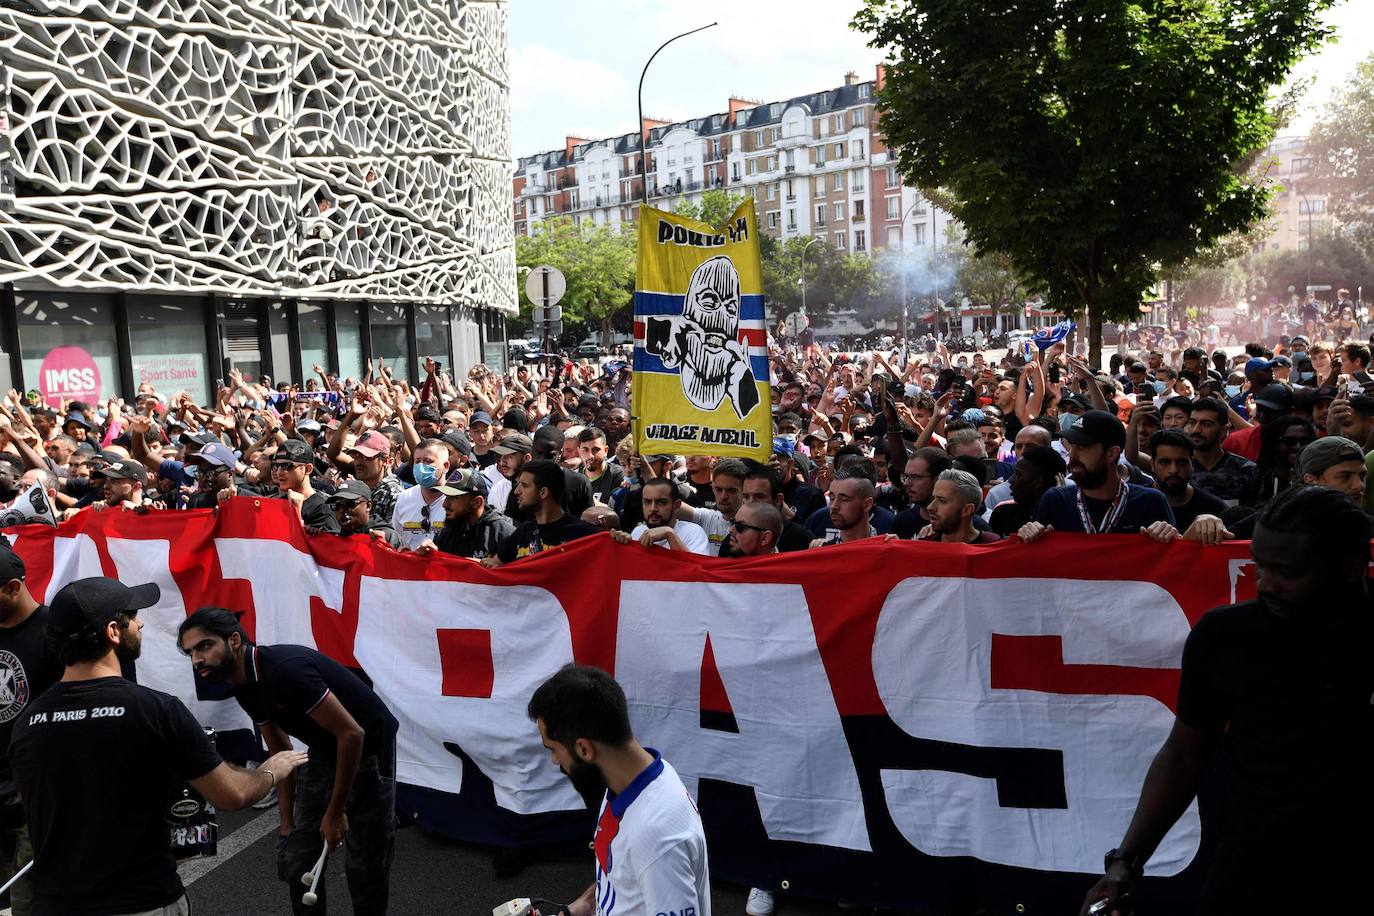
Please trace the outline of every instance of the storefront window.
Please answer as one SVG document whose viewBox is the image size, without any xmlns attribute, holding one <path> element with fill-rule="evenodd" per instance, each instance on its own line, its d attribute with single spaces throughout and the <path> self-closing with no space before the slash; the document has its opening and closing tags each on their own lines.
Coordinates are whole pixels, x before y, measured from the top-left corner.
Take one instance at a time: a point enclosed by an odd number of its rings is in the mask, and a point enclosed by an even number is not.
<svg viewBox="0 0 1374 916">
<path fill-rule="evenodd" d="M 59 410 L 64 399 L 96 404 L 122 393 L 111 296 L 69 292 L 37 292 L 15 291 L 24 380 L 28 389 L 37 389 L 49 406 Z"/>
<path fill-rule="evenodd" d="M 345 378 L 361 379 L 364 371 L 364 357 L 361 333 L 362 328 L 361 315 L 361 307 L 355 303 L 337 302 L 334 307 L 339 364 L 338 364 L 339 375 Z"/>
<path fill-rule="evenodd" d="M 134 385 L 148 382 L 160 393 L 172 395 L 184 390 L 199 404 L 213 404 L 212 386 L 219 371 L 207 365 L 205 326 L 205 299 L 189 297 L 130 295 L 126 302 L 129 323 Z"/>
<path fill-rule="evenodd" d="M 431 358 L 452 372 L 453 360 L 450 340 L 449 319 L 449 309 L 445 306 L 415 306 L 416 334 L 420 375 L 424 373 L 423 363 L 426 357 Z"/>
<path fill-rule="evenodd" d="M 407 345 L 407 321 L 406 308 L 400 305 L 385 303 L 373 303 L 370 308 L 371 341 L 373 359 L 382 358 L 396 377 L 406 377 L 409 373 L 409 349 Z"/>
<path fill-rule="evenodd" d="M 303 378 L 302 383 L 316 377 L 312 367 L 317 364 L 328 370 L 327 336 L 324 309 L 321 305 L 302 301 L 297 303 L 297 309 L 302 372 Z"/>
<path fill-rule="evenodd" d="M 222 301 L 220 305 L 220 323 L 222 351 L 232 367 L 240 372 L 246 382 L 260 382 L 263 369 L 263 355 L 260 348 L 259 324 L 260 305 L 256 302 Z"/>
</svg>

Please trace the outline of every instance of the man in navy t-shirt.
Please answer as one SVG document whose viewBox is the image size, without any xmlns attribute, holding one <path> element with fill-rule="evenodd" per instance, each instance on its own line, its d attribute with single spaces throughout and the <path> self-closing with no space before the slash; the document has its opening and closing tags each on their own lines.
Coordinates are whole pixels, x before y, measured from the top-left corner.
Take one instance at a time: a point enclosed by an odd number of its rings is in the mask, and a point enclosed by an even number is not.
<svg viewBox="0 0 1374 916">
<path fill-rule="evenodd" d="M 1019 534 L 1026 543 L 1037 539 L 1049 530 L 1095 534 L 1102 533 L 1144 533 L 1154 523 L 1163 521 L 1173 525 L 1174 517 L 1166 499 L 1158 490 L 1126 483 L 1120 477 L 1117 467 L 1125 441 L 1125 427 L 1117 417 L 1105 411 L 1091 410 L 1076 419 L 1064 434 L 1069 454 L 1068 468 L 1074 484 L 1051 488 L 1043 495 L 1032 520 L 1020 529 Z"/>
</svg>

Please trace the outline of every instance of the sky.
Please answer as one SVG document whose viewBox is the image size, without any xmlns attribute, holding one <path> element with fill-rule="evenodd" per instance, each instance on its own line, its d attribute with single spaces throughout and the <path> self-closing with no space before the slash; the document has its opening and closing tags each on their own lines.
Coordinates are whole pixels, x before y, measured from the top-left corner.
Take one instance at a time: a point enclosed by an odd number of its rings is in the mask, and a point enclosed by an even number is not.
<svg viewBox="0 0 1374 916">
<path fill-rule="evenodd" d="M 720 25 L 671 43 L 655 60 L 644 83 L 644 115 L 674 121 L 725 111 L 730 95 L 770 102 L 841 85 L 846 71 L 855 70 L 862 79 L 872 79 L 881 54 L 867 47 L 865 36 L 847 28 L 858 0 L 600 0 L 569 3 L 565 0 L 510 0 L 508 7 L 511 70 L 512 154 L 515 158 L 562 147 L 567 134 L 593 139 L 633 132 L 637 119 L 636 89 L 643 64 L 659 43 L 681 32 L 713 22 Z M 1374 35 L 1374 1 L 1347 0 L 1329 13 L 1327 21 L 1338 30 L 1338 39 L 1298 66 L 1294 77 L 1316 77 L 1297 120 L 1285 133 L 1304 133 L 1323 103 L 1371 49 L 1360 37 Z"/>
</svg>

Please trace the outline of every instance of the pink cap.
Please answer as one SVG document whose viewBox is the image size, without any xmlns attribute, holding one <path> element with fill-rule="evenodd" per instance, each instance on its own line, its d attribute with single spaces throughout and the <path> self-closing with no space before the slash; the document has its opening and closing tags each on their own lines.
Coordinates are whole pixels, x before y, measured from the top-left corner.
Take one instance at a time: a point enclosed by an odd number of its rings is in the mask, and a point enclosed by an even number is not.
<svg viewBox="0 0 1374 916">
<path fill-rule="evenodd" d="M 391 440 L 379 431 L 372 430 L 361 437 L 347 450 L 351 452 L 356 452 L 368 458 L 390 453 L 392 446 Z"/>
</svg>

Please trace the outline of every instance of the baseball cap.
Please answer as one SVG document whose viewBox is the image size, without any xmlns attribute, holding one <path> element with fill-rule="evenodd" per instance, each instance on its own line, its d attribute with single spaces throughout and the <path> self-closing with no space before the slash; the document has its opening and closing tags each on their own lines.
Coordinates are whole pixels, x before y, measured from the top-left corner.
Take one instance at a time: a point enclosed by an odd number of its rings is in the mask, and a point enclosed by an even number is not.
<svg viewBox="0 0 1374 916">
<path fill-rule="evenodd" d="M 1244 371 L 1247 376 L 1255 372 L 1271 369 L 1277 364 L 1275 360 L 1271 360 L 1260 357 L 1254 357 L 1246 361 Z"/>
<path fill-rule="evenodd" d="M 1319 476 L 1335 465 L 1349 461 L 1365 462 L 1365 454 L 1353 440 L 1339 436 L 1327 436 L 1318 439 L 1307 445 L 1299 455 L 1298 468 L 1301 474 Z"/>
<path fill-rule="evenodd" d="M 288 438 L 278 449 L 274 457 L 273 461 L 289 461 L 294 464 L 314 464 L 314 453 L 310 446 L 300 439 Z"/>
<path fill-rule="evenodd" d="M 372 488 L 362 481 L 353 478 L 343 484 L 326 498 L 326 502 L 344 502 L 353 503 L 363 499 L 371 500 Z"/>
<path fill-rule="evenodd" d="M 371 430 L 359 438 L 347 451 L 356 452 L 367 458 L 390 453 L 392 442 L 386 435 L 376 430 Z"/>
<path fill-rule="evenodd" d="M 1125 447 L 1125 428 L 1121 421 L 1113 414 L 1098 410 L 1089 410 L 1076 419 L 1064 434 L 1064 438 L 1070 443 L 1085 446 L 1100 444 L 1109 447 Z"/>
<path fill-rule="evenodd" d="M 502 426 L 507 429 L 518 430 L 516 431 L 527 429 L 529 424 L 528 415 L 526 411 L 520 408 L 512 408 L 503 415 Z"/>
<path fill-rule="evenodd" d="M 473 455 L 473 446 L 466 434 L 459 430 L 454 429 L 446 432 L 441 436 L 441 440 L 449 444 L 458 449 L 461 454 L 468 456 Z"/>
<path fill-rule="evenodd" d="M 498 455 L 519 454 L 533 454 L 533 441 L 527 436 L 520 434 L 515 434 L 507 437 L 490 450 Z"/>
<path fill-rule="evenodd" d="M 1286 411 L 1292 409 L 1294 405 L 1292 390 L 1280 383 L 1273 383 L 1262 389 L 1254 399 L 1256 404 L 1270 409 Z"/>
<path fill-rule="evenodd" d="M 1339 397 L 1340 393 L 1335 386 L 1329 385 L 1324 385 L 1315 389 L 1314 400 L 1317 402 L 1332 401 Z"/>
<path fill-rule="evenodd" d="M 236 465 L 237 460 L 232 450 L 222 442 L 215 442 L 204 446 L 194 454 L 187 457 L 186 463 L 202 463 L 232 468 Z"/>
<path fill-rule="evenodd" d="M 795 454 L 795 442 L 787 438 L 781 437 L 774 437 L 772 445 L 772 454 L 777 455 L 781 455 L 791 459 Z"/>
<path fill-rule="evenodd" d="M 415 417 L 416 422 L 424 422 L 439 423 L 441 419 L 437 411 L 430 407 L 422 407 L 416 412 Z"/>
<path fill-rule="evenodd" d="M 0 585 L 15 579 L 24 579 L 26 575 L 26 568 L 23 561 L 10 545 L 7 538 L 0 538 L 5 542 L 0 548 Z"/>
<path fill-rule="evenodd" d="M 489 491 L 488 480 L 484 475 L 470 468 L 463 468 L 450 473 L 444 483 L 434 489 L 446 496 L 460 496 L 470 494 L 475 494 L 486 497 Z"/>
<path fill-rule="evenodd" d="M 1068 394 L 1061 396 L 1058 403 L 1060 407 L 1067 403 L 1077 405 L 1086 411 L 1091 409 L 1091 402 L 1085 397 L 1078 394 Z"/>
<path fill-rule="evenodd" d="M 129 587 L 115 579 L 101 576 L 76 580 L 63 587 L 55 596 L 49 606 L 48 633 L 59 638 L 70 638 L 96 631 L 115 619 L 119 613 L 147 608 L 156 604 L 160 598 L 160 589 L 158 585 L 150 583 Z"/>
<path fill-rule="evenodd" d="M 180 437 L 181 445 L 199 448 L 212 443 L 221 441 L 213 433 L 183 433 Z"/>
<path fill-rule="evenodd" d="M 1283 355 L 1279 355 L 1272 360 L 1273 366 L 1278 367 L 1291 368 L 1294 362 L 1287 356 Z"/>
<path fill-rule="evenodd" d="M 911 383 L 907 383 L 904 387 L 904 396 L 911 398 L 919 398 L 922 392 L 921 386 Z"/>
<path fill-rule="evenodd" d="M 470 417 L 468 423 L 469 428 L 479 423 L 483 423 L 489 426 L 494 425 L 492 417 L 488 412 L 479 410 L 473 413 Z"/>
<path fill-rule="evenodd" d="M 64 419 L 62 425 L 64 427 L 69 424 L 74 423 L 81 426 L 87 430 L 91 429 L 91 425 L 84 415 L 78 412 L 68 413 Z"/>
<path fill-rule="evenodd" d="M 96 469 L 92 471 L 92 477 L 100 477 L 135 480 L 146 487 L 148 483 L 148 473 L 146 468 L 142 463 L 131 459 L 123 458 L 107 465 Z"/>
<path fill-rule="evenodd" d="M 322 429 L 321 425 L 318 421 L 311 419 L 305 419 L 297 422 L 296 427 L 298 431 L 309 431 L 319 433 Z"/>
</svg>

